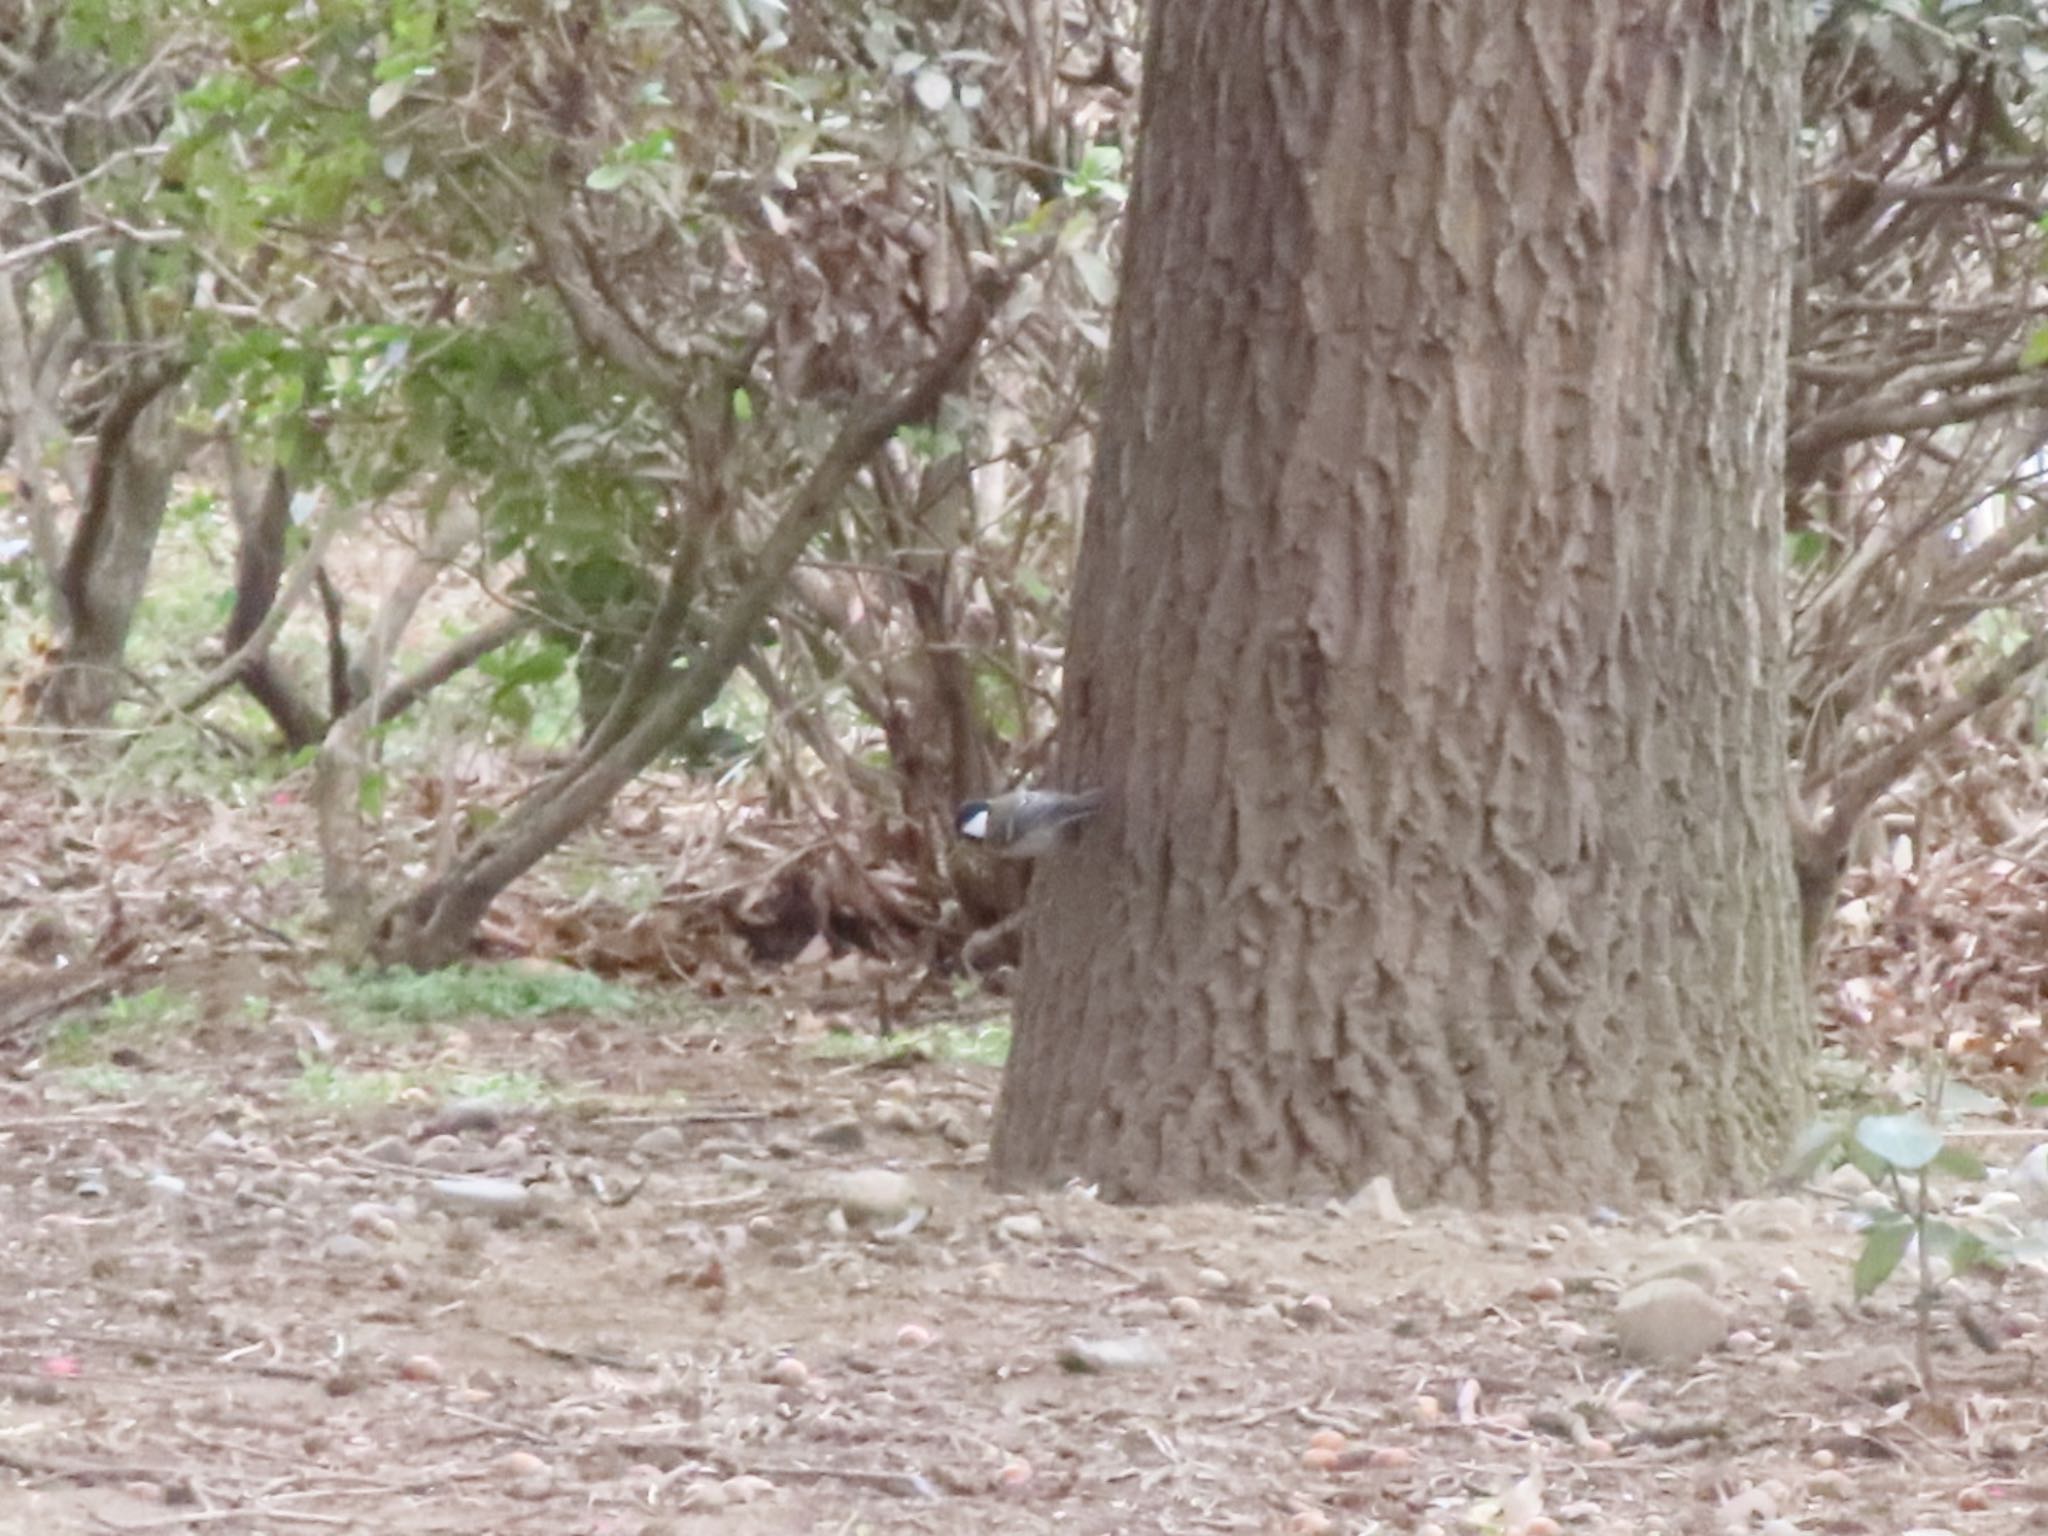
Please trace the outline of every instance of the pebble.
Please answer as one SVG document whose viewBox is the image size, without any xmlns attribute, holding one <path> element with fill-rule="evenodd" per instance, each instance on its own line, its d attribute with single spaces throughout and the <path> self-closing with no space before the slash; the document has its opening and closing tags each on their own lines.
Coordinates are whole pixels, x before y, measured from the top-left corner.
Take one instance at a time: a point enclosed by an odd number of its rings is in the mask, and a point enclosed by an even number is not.
<svg viewBox="0 0 2048 1536">
<path fill-rule="evenodd" d="M 812 1133 L 810 1139 L 816 1145 L 832 1151 L 859 1151 L 866 1145 L 866 1132 L 858 1118 L 848 1117 L 825 1124 Z"/>
<path fill-rule="evenodd" d="M 640 1157 L 661 1160 L 672 1159 L 684 1153 L 688 1146 L 688 1139 L 680 1128 L 673 1125 L 660 1125 L 645 1131 L 632 1142 L 631 1151 Z"/>
<path fill-rule="evenodd" d="M 1710 1293 L 1719 1290 L 1726 1281 L 1725 1267 L 1716 1259 L 1687 1244 L 1660 1246 L 1647 1255 L 1636 1277 L 1637 1285 L 1668 1279 L 1685 1280 Z"/>
<path fill-rule="evenodd" d="M 729 1501 L 722 1484 L 715 1479 L 699 1478 L 686 1483 L 679 1502 L 684 1509 L 712 1510 L 723 1509 Z"/>
<path fill-rule="evenodd" d="M 1197 1284 L 1205 1290 L 1227 1290 L 1231 1284 L 1229 1277 L 1219 1269 L 1211 1268 L 1204 1268 L 1197 1271 L 1195 1278 Z"/>
<path fill-rule="evenodd" d="M 1189 1295 L 1175 1295 L 1168 1300 L 1167 1306 L 1168 1314 L 1180 1322 L 1191 1322 L 1200 1316 L 1202 1309 L 1200 1301 Z"/>
<path fill-rule="evenodd" d="M 349 1216 L 351 1230 L 360 1235 L 386 1242 L 394 1241 L 398 1235 L 398 1224 L 387 1214 L 372 1203 L 365 1202 L 351 1208 Z"/>
<path fill-rule="evenodd" d="M 1812 1225 L 1812 1212 L 1804 1201 L 1789 1195 L 1743 1201 L 1730 1208 L 1724 1219 L 1730 1235 L 1740 1241 L 1791 1241 Z"/>
<path fill-rule="evenodd" d="M 506 1225 L 532 1216 L 535 1207 L 534 1198 L 526 1185 L 514 1180 L 475 1177 L 437 1179 L 428 1187 L 429 1198 L 436 1207 L 453 1215 L 487 1217 Z"/>
<path fill-rule="evenodd" d="M 1527 1288 L 1526 1295 L 1530 1300 L 1538 1302 L 1554 1302 L 1562 1299 L 1565 1293 L 1565 1288 L 1561 1280 L 1554 1277 L 1544 1277 L 1534 1282 Z"/>
<path fill-rule="evenodd" d="M 1724 1341 L 1730 1331 L 1726 1314 L 1706 1289 L 1687 1278 L 1665 1277 L 1641 1283 L 1624 1294 L 1617 1305 L 1615 1320 L 1618 1345 L 1626 1357 L 1660 1364 L 1681 1364 L 1695 1360 Z"/>
<path fill-rule="evenodd" d="M 391 1135 L 377 1139 L 364 1148 L 362 1155 L 367 1160 L 391 1166 L 411 1166 L 414 1161 L 414 1150 L 403 1137 Z"/>
<path fill-rule="evenodd" d="M 1004 1216 L 997 1222 L 996 1229 L 997 1235 L 1005 1240 L 1015 1242 L 1037 1242 L 1045 1236 L 1045 1223 L 1039 1215 L 1027 1211 Z"/>
<path fill-rule="evenodd" d="M 810 1375 L 808 1368 L 801 1359 L 791 1355 L 784 1355 L 777 1358 L 768 1368 L 767 1379 L 776 1385 L 793 1389 L 802 1387 L 808 1382 Z"/>
<path fill-rule="evenodd" d="M 915 1110 L 902 1102 L 892 1099 L 884 1099 L 876 1102 L 870 1113 L 870 1118 L 878 1129 L 903 1133 L 914 1134 L 923 1130 L 923 1122 Z"/>
<path fill-rule="evenodd" d="M 901 1220 L 916 1202 L 917 1192 L 914 1180 L 902 1173 L 880 1167 L 834 1174 L 826 1183 L 826 1191 L 848 1221 L 878 1224 Z"/>
<path fill-rule="evenodd" d="M 352 1262 L 369 1259 L 374 1256 L 375 1249 L 366 1239 L 350 1233 L 332 1235 L 324 1245 L 324 1254 L 330 1260 L 341 1262 Z"/>
<path fill-rule="evenodd" d="M 1830 1469 L 1817 1472 L 1807 1480 L 1807 1492 L 1813 1497 L 1835 1500 L 1847 1499 L 1853 1491 L 1853 1483 L 1848 1474 L 1838 1469 Z"/>
<path fill-rule="evenodd" d="M 1071 1337 L 1057 1354 L 1058 1364 L 1072 1372 L 1088 1373 L 1151 1368 L 1164 1365 L 1168 1358 L 1165 1349 L 1145 1335 L 1126 1335 L 1112 1338 Z"/>
<path fill-rule="evenodd" d="M 430 1137 L 459 1136 L 470 1131 L 495 1131 L 502 1122 L 504 1111 L 500 1103 L 487 1099 L 474 1098 L 455 1101 L 444 1108 L 425 1125 L 424 1134 Z"/>
<path fill-rule="evenodd" d="M 906 1323 L 899 1328 L 896 1335 L 896 1341 L 899 1347 L 910 1349 L 921 1349 L 930 1345 L 933 1338 L 931 1331 L 923 1325 L 915 1323 Z"/>
</svg>

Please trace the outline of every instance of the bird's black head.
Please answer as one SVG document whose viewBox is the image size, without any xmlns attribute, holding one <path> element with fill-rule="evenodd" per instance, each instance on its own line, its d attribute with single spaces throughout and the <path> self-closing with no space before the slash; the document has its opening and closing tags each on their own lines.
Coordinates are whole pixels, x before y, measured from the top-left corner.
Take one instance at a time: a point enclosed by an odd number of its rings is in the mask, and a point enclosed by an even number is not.
<svg viewBox="0 0 2048 1536">
<path fill-rule="evenodd" d="M 962 804 L 956 814 L 956 830 L 960 835 L 973 839 L 983 838 L 987 835 L 989 802 L 985 800 L 972 800 Z"/>
</svg>

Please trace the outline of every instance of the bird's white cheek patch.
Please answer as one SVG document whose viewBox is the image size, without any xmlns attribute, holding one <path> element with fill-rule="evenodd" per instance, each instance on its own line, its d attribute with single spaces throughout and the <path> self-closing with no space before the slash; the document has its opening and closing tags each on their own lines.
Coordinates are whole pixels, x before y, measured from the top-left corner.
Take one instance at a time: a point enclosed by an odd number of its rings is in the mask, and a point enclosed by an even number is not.
<svg viewBox="0 0 2048 1536">
<path fill-rule="evenodd" d="M 966 820 L 960 828 L 962 834 L 968 838 L 979 839 L 986 837 L 987 830 L 988 814 L 986 810 L 979 810 Z"/>
</svg>

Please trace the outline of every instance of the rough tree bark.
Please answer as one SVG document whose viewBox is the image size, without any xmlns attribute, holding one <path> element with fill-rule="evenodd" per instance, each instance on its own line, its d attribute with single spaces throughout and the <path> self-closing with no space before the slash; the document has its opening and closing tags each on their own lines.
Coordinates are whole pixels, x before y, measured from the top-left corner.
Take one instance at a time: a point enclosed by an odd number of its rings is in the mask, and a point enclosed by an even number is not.
<svg viewBox="0 0 2048 1536">
<path fill-rule="evenodd" d="M 1697 1198 L 1748 1181 L 1776 1155 L 1802 1109 L 1805 1030 L 1788 826 L 1778 567 L 1798 38 L 1792 8 L 1767 0 L 1637 5 L 1196 0 L 1151 10 L 1145 119 L 1099 464 L 1078 575 L 1064 723 L 1068 780 L 1107 784 L 1111 806 L 1077 851 L 1043 865 L 1030 909 L 1024 994 L 993 1147 L 997 1179 L 1016 1185 L 1081 1174 L 1118 1197 L 1303 1196 L 1390 1174 L 1402 1198 L 1510 1205 Z"/>
</svg>

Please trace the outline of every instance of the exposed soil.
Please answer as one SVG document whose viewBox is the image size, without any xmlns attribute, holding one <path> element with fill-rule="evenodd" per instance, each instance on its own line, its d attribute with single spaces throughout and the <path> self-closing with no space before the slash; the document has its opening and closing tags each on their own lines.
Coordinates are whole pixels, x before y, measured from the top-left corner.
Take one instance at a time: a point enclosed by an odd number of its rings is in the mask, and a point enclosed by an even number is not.
<svg viewBox="0 0 2048 1536">
<path fill-rule="evenodd" d="M 213 1531 L 415 1533 L 1397 1531 L 1717 1532 L 2020 1532 L 2048 1521 L 2039 1361 L 2048 1299 L 2032 1274 L 1978 1297 L 1982 1352 L 1946 1314 L 1938 1325 L 1936 1394 L 1915 1391 L 1903 1279 L 1861 1311 L 1846 1301 L 1854 1237 L 1822 1200 L 1759 1200 L 1725 1212 L 1497 1218 L 1386 1209 L 1111 1208 L 1076 1190 L 1030 1199 L 992 1195 L 981 1176 L 994 1073 L 932 1060 L 893 1067 L 819 1057 L 812 1022 L 754 1011 L 367 1029 L 328 1017 L 286 977 L 228 973 L 197 1024 L 125 1047 L 133 1093 L 111 1100 L 48 1068 L 0 1090 L 0 1532 Z M 1675 1259 L 1710 1273 L 1735 1329 L 1729 1345 L 1686 1367 L 1643 1368 L 1618 1357 L 1608 1339 L 1619 1286 Z M 549 1089 L 475 1124 L 418 1086 L 396 1107 L 326 1110 L 304 1100 L 308 1063 L 424 1084 L 468 1072 Z M 432 1181 L 460 1168 L 529 1184 L 530 1210 L 508 1223 L 439 1208 Z M 915 1178 L 911 1214 L 844 1225 L 835 1177 L 885 1167 Z M 1135 1356 L 1090 1373 L 1061 1363 L 1077 1336 Z M 267 985 L 278 999 L 263 1020 L 228 1003 Z"/>
</svg>

